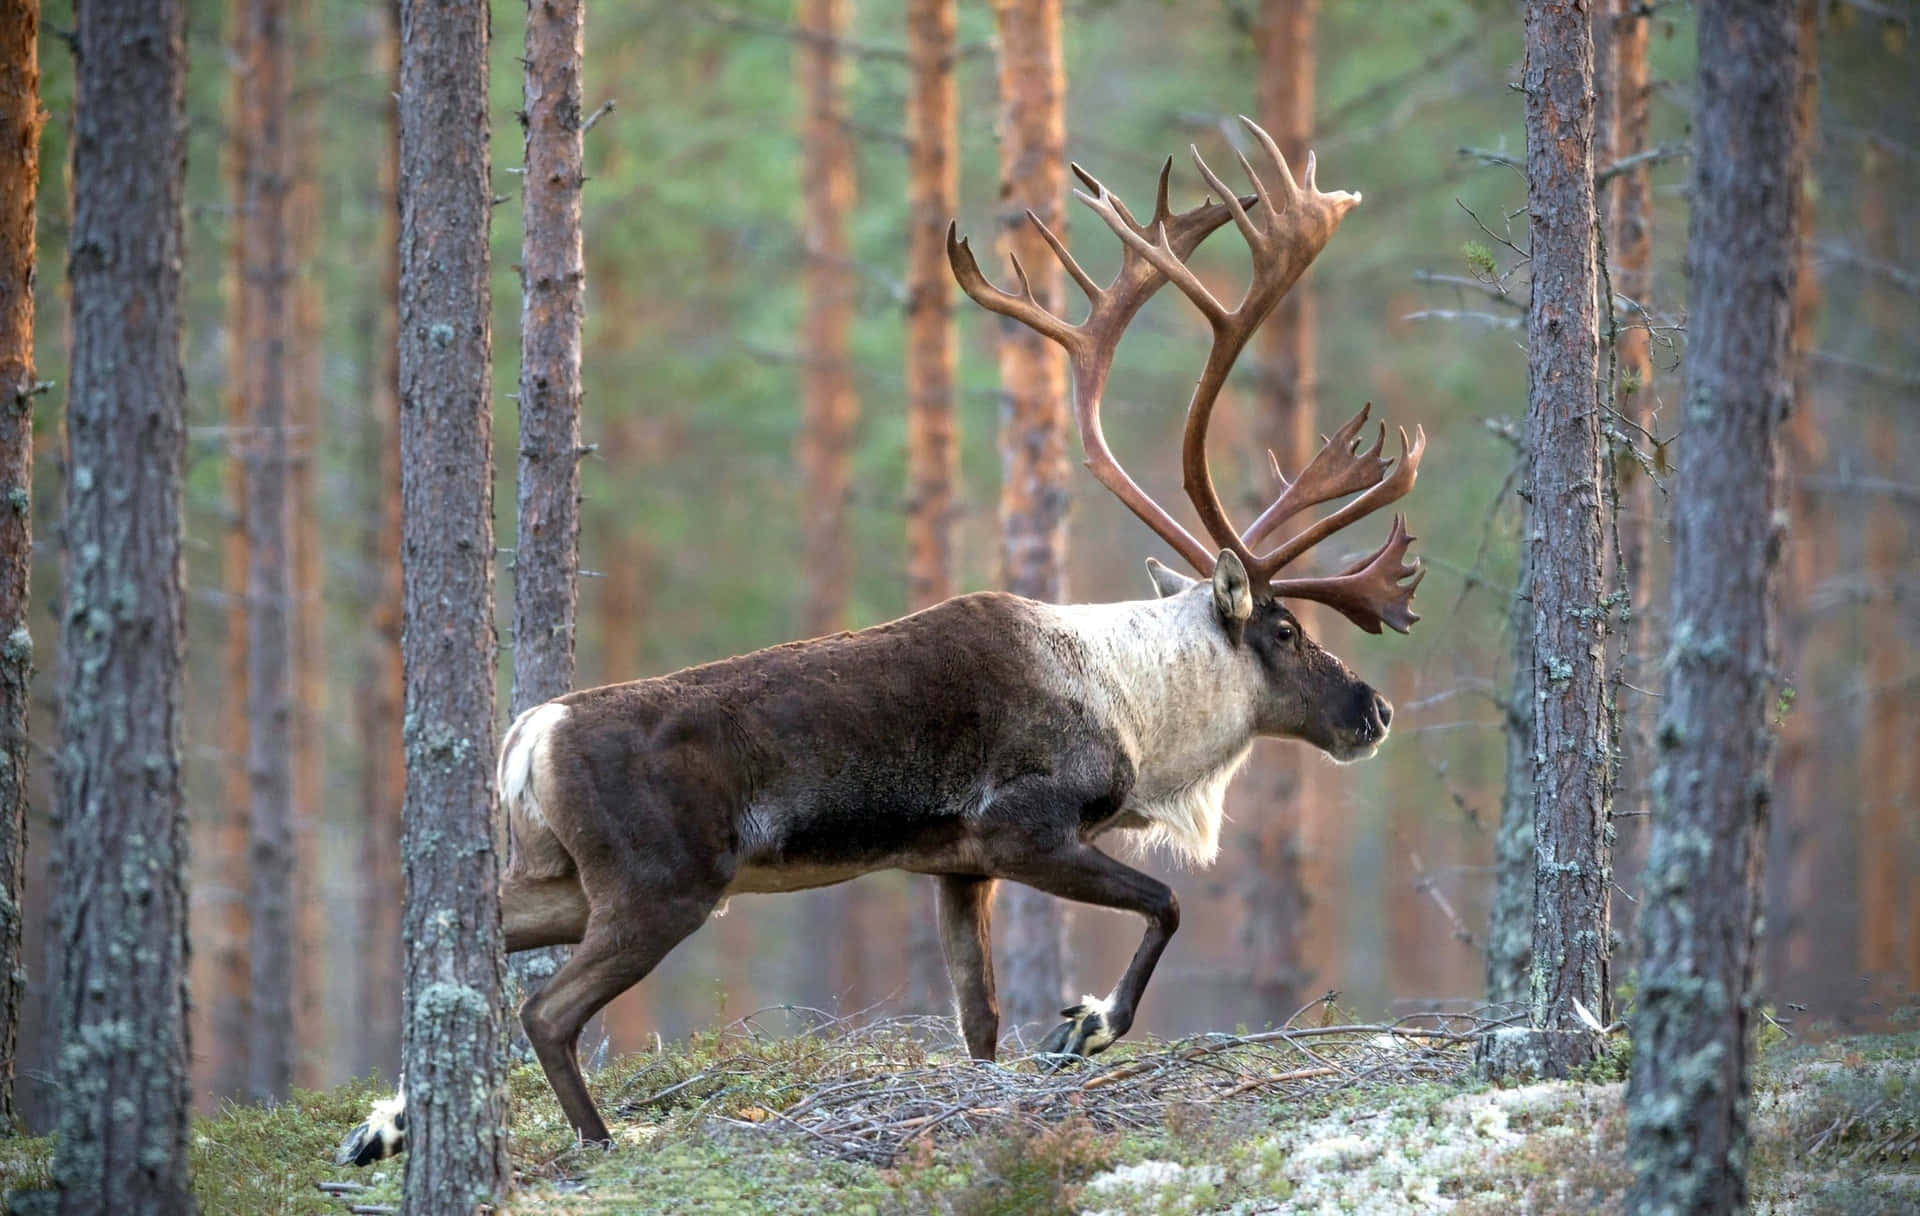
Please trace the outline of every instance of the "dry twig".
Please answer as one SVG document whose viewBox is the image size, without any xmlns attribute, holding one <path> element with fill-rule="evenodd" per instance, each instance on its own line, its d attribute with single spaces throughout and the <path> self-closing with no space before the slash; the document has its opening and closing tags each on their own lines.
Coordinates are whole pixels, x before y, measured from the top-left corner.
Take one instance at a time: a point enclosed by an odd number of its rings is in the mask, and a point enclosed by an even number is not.
<svg viewBox="0 0 1920 1216">
<path fill-rule="evenodd" d="M 1105 1131 L 1163 1125 L 1169 1109 L 1244 1100 L 1306 1100 L 1358 1085 L 1400 1085 L 1458 1078 L 1471 1068 L 1471 1044 L 1493 1024 L 1490 1019 L 1455 1012 L 1411 1015 L 1393 1023 L 1285 1027 L 1246 1035 L 1212 1034 L 1118 1049 L 1113 1055 L 1083 1062 L 1032 1055 L 1000 1065 L 952 1058 L 953 1033 L 947 1019 L 889 1019 L 863 1025 L 814 1013 L 819 1020 L 807 1033 L 808 1049 L 823 1053 L 809 1062 L 806 1082 L 778 1078 L 765 1056 L 770 1047 L 785 1053 L 784 1041 L 761 1030 L 754 1014 L 729 1027 L 708 1064 L 696 1075 L 670 1080 L 644 1071 L 632 1080 L 623 1112 L 663 1108 L 672 1099 L 714 1122 L 747 1131 L 797 1137 L 819 1153 L 846 1160 L 889 1165 L 917 1140 L 958 1138 L 992 1130 L 1043 1129 L 1077 1113 Z"/>
</svg>

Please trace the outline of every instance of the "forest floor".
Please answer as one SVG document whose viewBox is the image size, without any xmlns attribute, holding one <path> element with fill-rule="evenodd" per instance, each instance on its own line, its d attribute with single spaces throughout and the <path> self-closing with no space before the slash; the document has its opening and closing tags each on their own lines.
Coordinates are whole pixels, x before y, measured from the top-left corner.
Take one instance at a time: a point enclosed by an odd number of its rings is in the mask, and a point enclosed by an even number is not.
<svg viewBox="0 0 1920 1216">
<path fill-rule="evenodd" d="M 503 1210 L 524 1213 L 952 1213 L 969 1216 L 1057 1213 L 1499 1213 L 1616 1210 L 1629 1177 L 1624 1148 L 1624 1043 L 1577 1081 L 1496 1089 L 1473 1078 L 1468 1036 L 1338 1025 L 1117 1047 L 1094 1063 L 1051 1072 L 1028 1060 L 1003 1069 L 961 1061 L 933 1022 L 888 1021 L 856 1030 L 838 1022 L 806 1035 L 763 1034 L 750 1022 L 615 1060 L 595 1072 L 592 1085 L 617 1134 L 611 1151 L 577 1146 L 536 1067 L 512 1070 L 512 1156 L 519 1186 Z M 1752 1184 L 1756 1211 L 1827 1213 L 1920 1210 L 1920 1032 L 1797 1043 L 1770 1029 L 1757 1066 Z M 276 1108 L 234 1106 L 195 1122 L 191 1161 L 202 1210 L 207 1216 L 398 1211 L 400 1162 L 359 1169 L 331 1165 L 332 1149 L 381 1090 L 370 1080 L 322 1093 L 301 1092 Z M 0 1139 L 0 1191 L 44 1185 L 50 1139 Z"/>
</svg>

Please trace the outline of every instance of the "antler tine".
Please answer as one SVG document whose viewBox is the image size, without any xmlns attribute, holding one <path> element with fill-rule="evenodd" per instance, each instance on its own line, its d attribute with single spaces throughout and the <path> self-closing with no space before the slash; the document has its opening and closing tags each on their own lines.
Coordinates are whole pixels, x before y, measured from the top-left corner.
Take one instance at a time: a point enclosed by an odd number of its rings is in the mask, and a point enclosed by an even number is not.
<svg viewBox="0 0 1920 1216">
<path fill-rule="evenodd" d="M 1170 155 L 1164 159 L 1157 181 L 1155 206 L 1152 219 L 1156 225 L 1160 224 L 1173 217 L 1170 205 L 1170 178 L 1174 158 Z"/>
<path fill-rule="evenodd" d="M 1085 294 L 1091 304 L 1097 304 L 1105 291 L 1088 275 L 1052 230 L 1030 208 L 1026 214 L 1063 267 Z"/>
<path fill-rule="evenodd" d="M 1151 238 L 1140 229 L 1115 196 L 1102 186 L 1097 194 L 1077 189 L 1074 195 L 1104 221 L 1129 250 L 1182 290 L 1216 326 L 1223 323 L 1230 314 L 1205 288 L 1172 245 L 1165 220 L 1158 222 L 1151 231 Z"/>
<path fill-rule="evenodd" d="M 1323 437 L 1323 446 L 1290 483 L 1282 477 L 1282 492 L 1241 535 L 1242 542 L 1252 549 L 1284 521 L 1313 506 L 1369 488 L 1383 478 L 1391 461 L 1379 459 L 1385 437 L 1385 426 L 1381 423 L 1374 443 L 1364 456 L 1357 454 L 1361 435 L 1371 410 L 1370 402 L 1329 437 Z"/>
<path fill-rule="evenodd" d="M 1239 115 L 1240 121 L 1253 135 L 1267 153 L 1283 185 L 1284 201 L 1290 204 L 1301 195 L 1301 191 L 1292 174 L 1288 162 L 1275 141 L 1267 131 L 1247 116 Z M 1309 163 L 1314 155 L 1309 150 Z"/>
<path fill-rule="evenodd" d="M 1256 228 L 1235 195 L 1207 164 L 1198 149 L 1197 145 L 1190 145 L 1190 155 L 1205 181 L 1226 200 L 1235 224 L 1248 244 L 1258 253 L 1264 249 L 1267 235 Z M 1258 195 L 1263 202 L 1267 201 L 1266 191 L 1255 176 L 1253 180 Z M 1256 270 L 1256 283 L 1259 277 Z"/>
<path fill-rule="evenodd" d="M 945 241 L 950 267 L 959 285 L 976 303 L 996 313 L 1024 324 L 1061 345 L 1070 352 L 1076 351 L 1081 343 L 1078 329 L 1040 305 L 1033 296 L 1024 272 L 1015 258 L 1015 269 L 1024 293 L 1018 296 L 994 286 L 981 271 L 966 238 L 958 237 L 957 222 L 950 222 Z"/>
<path fill-rule="evenodd" d="M 1248 566 L 1250 578 L 1268 578 L 1323 539 L 1404 496 L 1415 483 L 1425 444 L 1424 429 L 1418 426 L 1410 442 L 1404 428 L 1400 429 L 1402 452 L 1389 471 L 1382 472 L 1387 462 L 1378 462 L 1370 453 L 1357 462 L 1363 469 L 1369 461 L 1376 467 L 1371 481 L 1358 496 L 1300 532 L 1271 552 L 1253 560 Z M 1325 501 L 1339 494 L 1331 493 L 1316 500 Z M 1348 477 L 1358 477 L 1357 473 L 1346 471 Z M 1322 448 L 1322 456 L 1330 449 Z"/>
<path fill-rule="evenodd" d="M 1426 571 L 1423 565 L 1407 563 L 1404 555 L 1415 538 L 1406 533 L 1404 517 L 1396 515 L 1387 540 L 1380 548 L 1334 577 L 1275 580 L 1270 584 L 1274 593 L 1284 597 L 1309 599 L 1332 607 L 1366 632 L 1378 634 L 1384 625 L 1404 634 L 1420 617 L 1411 610 L 1411 600 Z"/>
</svg>

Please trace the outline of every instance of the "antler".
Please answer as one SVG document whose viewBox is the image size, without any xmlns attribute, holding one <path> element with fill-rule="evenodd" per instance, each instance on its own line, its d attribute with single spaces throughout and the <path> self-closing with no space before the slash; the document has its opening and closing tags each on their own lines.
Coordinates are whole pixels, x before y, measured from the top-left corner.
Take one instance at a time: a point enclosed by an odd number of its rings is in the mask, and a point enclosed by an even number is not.
<svg viewBox="0 0 1920 1216">
<path fill-rule="evenodd" d="M 947 249 L 950 265 L 960 286 L 981 306 L 1021 323 L 1058 343 L 1067 351 L 1073 375 L 1074 408 L 1087 466 L 1097 479 L 1196 569 L 1209 572 L 1216 555 L 1168 514 L 1127 474 L 1106 443 L 1099 415 L 1102 393 L 1120 337 L 1140 308 L 1167 280 L 1151 261 L 1129 246 L 1113 281 L 1102 289 L 1082 268 L 1051 229 L 1030 210 L 1026 214 L 1091 304 L 1086 320 L 1075 326 L 1037 302 L 1027 275 L 1017 256 L 1011 258 L 1020 293 L 1012 294 L 993 286 L 979 269 L 967 240 L 957 235 L 957 224 L 949 223 Z M 1173 213 L 1168 200 L 1172 158 L 1167 158 L 1159 176 L 1155 206 L 1148 225 L 1141 225 L 1098 181 L 1075 163 L 1071 170 L 1090 189 L 1112 200 L 1109 221 L 1136 235 L 1154 231 L 1179 260 L 1191 255 L 1204 239 L 1232 218 L 1226 205 L 1209 200 L 1187 212 Z"/>
<path fill-rule="evenodd" d="M 1239 157 L 1255 194 L 1238 197 L 1192 148 L 1198 170 L 1217 196 L 1186 212 L 1172 213 L 1168 201 L 1171 159 L 1161 169 L 1154 212 L 1146 225 L 1138 222 L 1118 197 L 1077 165 L 1072 168 L 1087 189 L 1074 192 L 1123 242 L 1122 266 L 1107 288 L 1094 283 L 1046 224 L 1028 212 L 1047 244 L 1091 302 L 1088 319 L 1074 326 L 1038 303 L 1019 259 L 1013 261 L 1019 294 L 1003 291 L 989 283 L 954 225 L 948 229 L 948 255 L 957 280 L 975 301 L 1048 337 L 1067 350 L 1073 370 L 1075 412 L 1089 469 L 1203 576 L 1211 573 L 1219 548 L 1235 552 L 1256 582 L 1269 582 L 1276 594 L 1325 602 L 1371 633 L 1385 624 L 1403 632 L 1415 619 L 1409 604 L 1419 573 L 1402 560 L 1411 539 L 1398 519 L 1384 547 L 1334 577 L 1274 580 L 1272 575 L 1319 541 L 1404 495 L 1413 483 L 1425 440 L 1419 429 L 1397 462 L 1378 459 L 1385 434 L 1363 455 L 1356 444 L 1368 409 L 1340 429 L 1300 474 L 1242 536 L 1230 523 L 1210 477 L 1205 442 L 1217 397 L 1246 343 L 1360 200 L 1359 194 L 1317 189 L 1315 157 L 1309 152 L 1303 182 L 1297 182 L 1278 147 L 1264 129 L 1242 118 L 1272 163 L 1277 185 L 1271 192 L 1244 155 Z M 1106 443 L 1098 417 L 1101 395 L 1120 336 L 1146 300 L 1169 280 L 1205 315 L 1214 334 L 1208 360 L 1189 404 L 1182 446 L 1183 486 L 1216 550 L 1210 551 L 1127 476 Z M 1200 242 L 1231 220 L 1252 251 L 1253 278 L 1238 305 L 1230 309 L 1217 300 L 1186 263 Z M 1281 523 L 1308 508 L 1352 493 L 1359 496 L 1266 554 L 1251 549 Z"/>
</svg>

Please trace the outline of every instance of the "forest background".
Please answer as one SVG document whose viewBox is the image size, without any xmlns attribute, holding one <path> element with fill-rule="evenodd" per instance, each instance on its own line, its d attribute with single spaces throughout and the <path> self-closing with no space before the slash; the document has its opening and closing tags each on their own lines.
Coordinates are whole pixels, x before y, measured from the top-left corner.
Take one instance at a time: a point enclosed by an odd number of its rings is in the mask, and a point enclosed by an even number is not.
<svg viewBox="0 0 1920 1216">
<path fill-rule="evenodd" d="M 1502 777 L 1511 593 L 1518 545 L 1514 436 L 1525 407 L 1524 279 L 1502 237 L 1525 243 L 1519 75 L 1520 22 L 1503 3 L 1326 1 L 1314 45 L 1321 182 L 1367 196 L 1302 284 L 1314 294 L 1319 429 L 1329 430 L 1365 401 L 1430 435 L 1425 477 L 1405 505 L 1429 571 L 1412 636 L 1373 638 L 1324 620 L 1318 634 L 1396 702 L 1394 738 L 1374 762 L 1342 769 L 1273 743 L 1236 785 L 1223 859 L 1209 872 L 1169 874 L 1187 914 L 1140 1024 L 1157 1035 L 1277 1022 L 1327 990 L 1368 1017 L 1478 1003 Z M 802 444 L 803 115 L 789 5 L 634 3 L 596 9 L 587 44 L 587 132 L 585 441 L 579 684 L 636 678 L 798 637 L 807 630 Z M 1920 666 L 1915 549 L 1920 310 L 1920 106 L 1905 21 L 1861 3 L 1824 6 L 1809 252 L 1818 287 L 1808 393 L 1796 425 L 1784 623 L 1789 679 L 1767 880 L 1762 992 L 1795 1025 L 1880 1026 L 1897 1016 L 1920 975 Z M 398 741 L 391 395 L 391 25 L 379 4 L 304 0 L 294 31 L 294 511 L 295 1081 L 318 1086 L 397 1064 Z M 225 3 L 189 4 L 187 580 L 195 1092 L 203 1101 L 244 1090 L 243 1042 L 223 1027 L 244 976 L 248 891 L 231 862 L 245 855 L 245 704 L 233 677 L 244 624 L 234 574 L 235 375 L 232 137 L 248 106 Z M 896 7 L 862 4 L 842 40 L 855 168 L 849 227 L 857 291 L 851 361 L 860 404 L 845 511 L 855 560 L 845 588 L 847 625 L 874 623 L 906 610 L 906 68 Z M 800 897 L 743 897 L 607 1014 L 614 1051 L 784 1003 L 840 1011 L 945 1006 L 909 980 L 926 894 L 900 874 Z M 1116 1 L 1067 7 L 1068 154 L 1143 207 L 1161 157 L 1194 141 L 1214 156 L 1260 86 L 1250 6 Z M 55 738 L 61 395 L 64 379 L 70 4 L 46 5 L 37 367 L 52 387 L 36 426 L 34 739 Z M 1187 303 L 1162 293 L 1120 353 L 1104 414 L 1117 451 L 1160 502 L 1179 500 L 1173 445 L 1205 336 Z M 517 341 L 519 4 L 499 3 L 494 37 L 496 536 L 511 550 Z M 1000 395 L 991 319 L 961 309 L 960 460 L 955 587 L 994 586 Z M 1643 385 L 1661 441 L 1683 443 L 1685 162 L 1671 154 L 1653 163 L 1652 374 Z M 996 223 L 996 67 L 986 6 L 961 6 L 959 227 L 984 243 Z M 1164 552 L 1088 476 L 1071 480 L 1070 599 L 1143 596 L 1142 556 Z M 1215 430 L 1215 469 L 1231 502 L 1267 496 L 1262 364 L 1247 357 Z M 1657 5 L 1650 23 L 1652 148 L 1685 143 L 1694 38 L 1686 5 Z M 1091 988 L 1122 965 L 1136 932 L 1121 916 L 1075 912 L 1067 980 Z M 32 978 L 18 1052 L 21 1110 L 43 1124 L 52 1069 L 45 985 Z M 1614 925 L 1629 944 L 1643 810 L 1631 731 L 1620 799 Z M 46 975 L 47 850 L 33 849 L 26 902 L 29 970 Z M 1659 688 L 1663 595 L 1655 595 L 1622 692 Z M 1084 212 L 1069 212 L 1069 241 L 1097 277 L 1118 260 L 1111 237 Z M 1295 873 L 1288 946 L 1272 947 L 1274 873 Z M 49 840 L 45 752 L 34 765 L 32 840 Z M 1283 856 L 1272 848 L 1278 790 L 1299 788 Z M 510 646 L 511 554 L 501 554 L 500 635 Z M 1209 273 L 1236 273 L 1233 243 L 1216 239 Z M 1176 163 L 1176 203 L 1200 193 L 1183 158 Z"/>
</svg>

